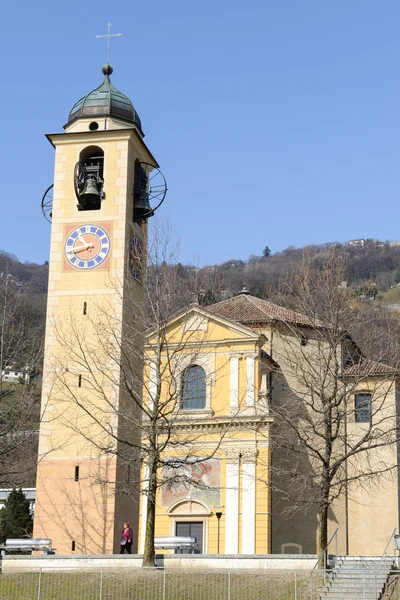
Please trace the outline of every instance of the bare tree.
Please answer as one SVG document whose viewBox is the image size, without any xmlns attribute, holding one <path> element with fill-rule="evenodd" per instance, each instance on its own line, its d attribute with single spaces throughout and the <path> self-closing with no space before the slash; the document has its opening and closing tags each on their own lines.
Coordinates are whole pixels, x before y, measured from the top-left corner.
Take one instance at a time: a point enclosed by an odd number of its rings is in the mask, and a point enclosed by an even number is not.
<svg viewBox="0 0 400 600">
<path fill-rule="evenodd" d="M 226 418 L 212 448 L 204 446 L 201 433 L 189 432 L 190 416 L 182 410 L 182 377 L 185 370 L 198 361 L 207 343 L 207 336 L 199 337 L 195 327 L 187 327 L 188 301 L 196 287 L 181 278 L 175 257 L 175 249 L 168 229 L 155 234 L 147 259 L 147 283 L 130 280 L 123 286 L 114 284 L 113 293 L 126 303 L 122 320 L 116 316 L 109 303 L 88 303 L 86 319 L 78 318 L 72 311 L 68 320 L 53 325 L 58 342 L 63 351 L 54 365 L 55 380 L 53 392 L 58 397 L 58 414 L 54 416 L 73 432 L 82 437 L 97 454 L 118 457 L 120 467 L 130 471 L 129 484 L 113 482 L 119 486 L 118 492 L 137 499 L 139 491 L 146 497 L 146 523 L 143 565 L 155 565 L 154 538 L 157 494 L 161 487 L 180 485 L 190 488 L 204 486 L 203 482 L 191 479 L 186 467 L 205 462 L 214 456 L 229 426 Z M 171 330 L 168 325 L 173 314 L 180 326 Z M 143 295 L 137 291 L 137 285 L 143 285 Z M 69 367 L 66 371 L 64 360 L 67 356 Z M 75 382 L 79 372 L 79 387 Z"/>
<path fill-rule="evenodd" d="M 29 482 L 33 483 L 31 476 L 35 471 L 37 451 L 37 435 L 40 419 L 40 387 L 37 375 L 41 365 L 42 351 L 43 327 L 29 320 L 26 299 L 9 272 L 3 272 L 0 281 L 0 485 L 7 486 Z M 15 374 L 19 372 L 21 375 L 18 379 Z M 10 375 L 14 373 L 14 381 Z"/>
<path fill-rule="evenodd" d="M 321 552 L 327 544 L 329 510 L 337 500 L 357 486 L 374 485 L 383 475 L 396 469 L 396 445 L 398 441 L 396 418 L 395 383 L 398 374 L 397 349 L 388 335 L 377 346 L 375 315 L 347 290 L 343 283 L 347 280 L 346 263 L 341 253 L 333 252 L 330 261 L 315 267 L 306 256 L 297 272 L 285 283 L 285 297 L 296 312 L 290 321 L 282 322 L 274 334 L 275 338 L 273 358 L 277 364 L 273 373 L 272 397 L 270 410 L 275 419 L 273 438 L 273 486 L 275 496 L 281 499 L 286 512 L 317 510 L 317 552 Z M 352 333 L 363 330 L 363 352 L 354 341 Z M 393 316 L 387 331 L 398 334 L 400 321 Z M 362 426 L 354 426 L 358 422 L 362 422 Z"/>
</svg>

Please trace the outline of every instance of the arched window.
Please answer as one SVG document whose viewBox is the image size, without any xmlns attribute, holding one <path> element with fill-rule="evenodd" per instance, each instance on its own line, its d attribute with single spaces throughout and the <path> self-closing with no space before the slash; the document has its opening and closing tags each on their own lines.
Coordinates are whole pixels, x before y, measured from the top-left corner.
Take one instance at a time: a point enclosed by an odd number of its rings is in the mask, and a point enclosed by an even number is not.
<svg viewBox="0 0 400 600">
<path fill-rule="evenodd" d="M 182 408 L 188 410 L 203 409 L 206 405 L 206 374 L 203 368 L 197 365 L 194 365 L 187 368 L 183 374 L 182 385 Z"/>
<path fill-rule="evenodd" d="M 101 200 L 103 196 L 104 177 L 103 173 L 104 169 L 104 152 L 100 147 L 94 146 L 88 146 L 81 151 L 78 163 L 75 168 L 75 190 L 78 200 L 78 210 L 100 210 L 101 206 Z"/>
</svg>

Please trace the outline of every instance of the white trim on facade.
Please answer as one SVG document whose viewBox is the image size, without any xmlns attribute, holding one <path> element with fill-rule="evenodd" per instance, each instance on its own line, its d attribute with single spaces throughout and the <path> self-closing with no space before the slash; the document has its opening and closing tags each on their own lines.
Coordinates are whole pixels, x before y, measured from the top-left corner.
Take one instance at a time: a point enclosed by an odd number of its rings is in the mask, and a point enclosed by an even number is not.
<svg viewBox="0 0 400 600">
<path fill-rule="evenodd" d="M 248 463 L 242 463 L 242 547 L 241 554 L 255 554 L 255 527 L 256 505 L 256 485 L 255 472 L 256 466 L 255 461 Z"/>
<path fill-rule="evenodd" d="M 147 502 L 147 494 L 142 491 L 141 502 L 141 528 L 140 543 L 140 547 L 139 551 L 142 555 L 144 551 L 144 546 L 146 527 Z M 149 475 L 149 467 L 145 465 L 143 476 L 143 487 L 147 487 L 147 482 Z"/>
<path fill-rule="evenodd" d="M 255 402 L 255 387 L 254 383 L 255 377 L 255 360 L 253 356 L 246 356 L 246 407 L 254 408 Z"/>
<path fill-rule="evenodd" d="M 289 543 L 282 544 L 281 547 L 281 553 L 283 554 L 287 554 L 291 555 L 296 554 L 293 551 L 294 548 L 297 552 L 296 553 L 301 554 L 302 554 L 302 545 L 296 543 L 292 543 L 288 542 Z M 286 552 L 287 547 L 292 549 L 292 550 L 288 552 Z"/>
<path fill-rule="evenodd" d="M 239 528 L 239 466 L 238 462 L 231 463 L 229 461 L 226 465 L 226 489 L 225 532 L 225 554 L 238 554 Z"/>
<path fill-rule="evenodd" d="M 176 358 L 173 367 L 176 371 L 174 375 L 179 387 L 181 393 L 182 378 L 185 370 L 189 367 L 194 366 L 199 366 L 204 369 L 206 376 L 206 405 L 204 409 L 195 410 L 191 409 L 187 410 L 179 409 L 182 414 L 206 413 L 211 411 L 211 404 L 212 400 L 211 395 L 211 390 L 214 383 L 215 373 L 215 366 L 216 362 L 215 357 L 215 353 L 212 352 L 208 353 L 202 352 L 179 357 L 179 362 Z"/>
<path fill-rule="evenodd" d="M 157 387 L 158 383 L 157 378 L 157 372 L 156 365 L 152 362 L 150 362 L 149 385 L 149 391 L 148 410 L 152 410 L 154 405 L 154 401 L 157 391 Z"/>
<path fill-rule="evenodd" d="M 237 409 L 238 407 L 239 381 L 239 358 L 236 356 L 231 356 L 230 359 L 230 408 Z"/>
</svg>

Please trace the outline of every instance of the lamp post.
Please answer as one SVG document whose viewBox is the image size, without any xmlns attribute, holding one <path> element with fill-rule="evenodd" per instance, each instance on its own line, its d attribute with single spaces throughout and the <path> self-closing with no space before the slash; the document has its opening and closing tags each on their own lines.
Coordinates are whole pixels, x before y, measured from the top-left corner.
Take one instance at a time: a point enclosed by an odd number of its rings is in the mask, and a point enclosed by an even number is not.
<svg viewBox="0 0 400 600">
<path fill-rule="evenodd" d="M 217 532 L 217 554 L 221 553 L 220 552 L 220 520 L 222 516 L 223 512 L 222 513 L 223 506 L 215 506 L 215 514 L 217 518 L 218 527 Z"/>
</svg>

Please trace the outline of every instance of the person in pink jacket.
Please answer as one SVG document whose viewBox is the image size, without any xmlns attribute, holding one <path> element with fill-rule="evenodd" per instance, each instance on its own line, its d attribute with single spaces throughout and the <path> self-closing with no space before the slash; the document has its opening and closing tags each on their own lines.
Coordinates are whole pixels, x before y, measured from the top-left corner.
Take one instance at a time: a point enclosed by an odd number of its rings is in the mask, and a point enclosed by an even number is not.
<svg viewBox="0 0 400 600">
<path fill-rule="evenodd" d="M 130 527 L 130 523 L 128 522 L 124 522 L 121 539 L 120 546 L 120 554 L 124 554 L 126 550 L 127 554 L 131 554 L 131 550 L 133 538 L 133 532 L 131 528 Z"/>
</svg>

